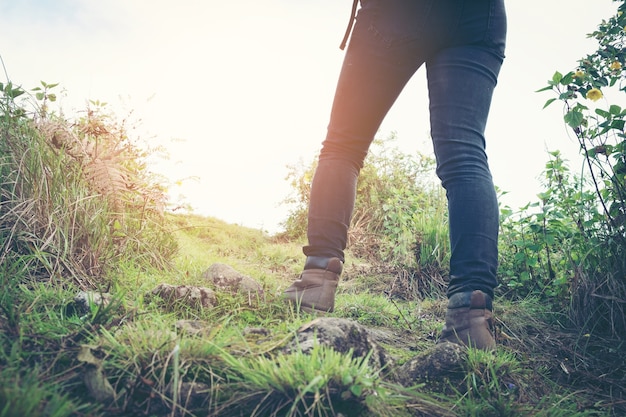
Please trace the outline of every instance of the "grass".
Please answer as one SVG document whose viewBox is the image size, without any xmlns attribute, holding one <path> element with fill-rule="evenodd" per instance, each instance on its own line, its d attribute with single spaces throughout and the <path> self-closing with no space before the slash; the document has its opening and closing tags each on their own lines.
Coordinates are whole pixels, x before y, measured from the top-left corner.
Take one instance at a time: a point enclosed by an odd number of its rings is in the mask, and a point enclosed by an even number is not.
<svg viewBox="0 0 626 417">
<path fill-rule="evenodd" d="M 500 346 L 495 354 L 469 349 L 462 374 L 404 388 L 372 368 L 366 360 L 319 345 L 309 355 L 297 351 L 284 355 L 280 350 L 312 316 L 295 312 L 280 300 L 280 292 L 293 279 L 299 243 L 278 243 L 261 232 L 195 216 L 176 216 L 171 221 L 180 226 L 176 233 L 181 246 L 173 272 L 140 272 L 129 265 L 116 272 L 111 290 L 118 303 L 80 318 L 68 309 L 76 290 L 71 281 L 64 286 L 33 282 L 17 271 L 2 270 L 0 329 L 0 416 L 140 415 L 150 409 L 151 415 L 180 415 L 331 416 L 336 415 L 407 416 L 418 415 L 451 416 L 619 416 L 620 404 L 607 393 L 600 395 L 592 385 L 585 386 L 575 367 L 595 359 L 584 356 L 591 341 L 562 331 L 556 319 L 532 299 L 514 304 L 503 302 L 497 305 Z M 444 300 L 392 300 L 382 292 L 355 291 L 349 287 L 338 294 L 337 309 L 331 316 L 348 318 L 386 333 L 381 343 L 400 365 L 431 346 L 441 325 Z M 181 306 L 165 309 L 143 295 L 159 282 L 200 284 L 202 272 L 213 262 L 228 263 L 262 281 L 267 291 L 264 299 L 251 304 L 246 296 L 219 293 L 219 305 L 215 309 L 202 311 Z M 88 366 L 109 383 L 116 395 L 115 400 L 97 402 L 85 384 Z M 176 324 L 181 320 L 194 320 L 205 324 L 203 334 L 186 333 Z M 81 354 L 89 353 L 94 363 L 86 362 Z M 239 246 L 255 251 L 237 252 Z"/>
<path fill-rule="evenodd" d="M 359 258 L 358 253 L 348 255 L 334 313 L 328 315 L 361 323 L 392 358 L 383 371 L 367 359 L 320 344 L 305 353 L 291 344 L 299 330 L 315 317 L 295 311 L 280 296 L 301 270 L 302 262 L 301 243 L 202 216 L 165 214 L 159 211 L 159 188 L 150 185 L 141 167 L 141 153 L 126 145 L 124 129 L 108 126 L 106 116 L 76 120 L 77 130 L 60 129 L 53 123 L 41 132 L 12 100 L 21 92 L 8 85 L 0 93 L 0 287 L 0 416 L 272 416 L 618 416 L 626 414 L 623 343 L 564 330 L 561 318 L 532 298 L 515 303 L 499 299 L 496 305 L 499 346 L 494 354 L 468 349 L 457 372 L 432 376 L 405 387 L 394 379 L 394 369 L 430 351 L 441 328 L 445 309 L 440 271 L 423 268 L 417 273 L 400 272 Z M 159 284 L 211 286 L 203 274 L 213 263 L 224 263 L 261 283 L 264 293 L 254 296 L 217 291 L 217 306 L 203 309 L 179 303 L 166 303 L 149 293 Z M 107 168 L 135 180 L 136 192 L 129 195 L 119 175 L 109 178 L 83 174 L 105 171 L 83 165 L 93 157 L 92 144 L 116 157 L 107 159 Z M 88 287 L 113 294 L 108 306 L 89 305 L 89 311 L 79 311 L 73 300 L 77 291 Z M 424 253 L 438 257 L 435 244 Z"/>
</svg>

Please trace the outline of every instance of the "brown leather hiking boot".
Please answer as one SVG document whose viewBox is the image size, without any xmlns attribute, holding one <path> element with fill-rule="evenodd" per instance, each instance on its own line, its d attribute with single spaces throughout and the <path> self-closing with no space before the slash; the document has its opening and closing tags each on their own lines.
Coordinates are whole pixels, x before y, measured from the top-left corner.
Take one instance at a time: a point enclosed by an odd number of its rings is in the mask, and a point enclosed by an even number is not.
<svg viewBox="0 0 626 417">
<path fill-rule="evenodd" d="M 284 295 L 289 302 L 293 303 L 302 310 L 310 313 L 319 312 L 332 312 L 334 309 L 335 295 L 343 265 L 339 258 L 332 258 L 308 257 L 305 268 L 299 278 L 289 287 L 285 290 Z"/>
<path fill-rule="evenodd" d="M 490 297 L 481 291 L 477 290 L 476 291 L 464 293 L 457 293 L 450 297 L 446 314 L 445 323 L 438 343 L 450 342 L 484 350 L 490 350 L 495 349 L 494 328 L 492 312 L 492 302 Z"/>
</svg>

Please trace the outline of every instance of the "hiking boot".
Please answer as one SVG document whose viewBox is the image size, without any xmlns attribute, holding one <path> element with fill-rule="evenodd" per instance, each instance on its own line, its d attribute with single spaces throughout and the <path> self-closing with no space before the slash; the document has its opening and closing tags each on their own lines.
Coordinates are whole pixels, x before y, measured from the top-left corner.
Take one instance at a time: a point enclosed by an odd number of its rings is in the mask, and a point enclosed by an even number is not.
<svg viewBox="0 0 626 417">
<path fill-rule="evenodd" d="M 310 313 L 319 312 L 332 312 L 334 309 L 335 293 L 343 266 L 340 258 L 307 257 L 304 269 L 299 278 L 289 287 L 285 290 L 284 295 L 287 300 L 297 306 L 302 310 Z"/>
<path fill-rule="evenodd" d="M 477 290 L 472 292 L 458 293 L 451 296 L 449 300 L 445 320 L 445 324 L 438 343 L 450 342 L 484 350 L 491 350 L 495 348 L 494 327 L 492 313 L 492 299 L 482 291 Z"/>
</svg>

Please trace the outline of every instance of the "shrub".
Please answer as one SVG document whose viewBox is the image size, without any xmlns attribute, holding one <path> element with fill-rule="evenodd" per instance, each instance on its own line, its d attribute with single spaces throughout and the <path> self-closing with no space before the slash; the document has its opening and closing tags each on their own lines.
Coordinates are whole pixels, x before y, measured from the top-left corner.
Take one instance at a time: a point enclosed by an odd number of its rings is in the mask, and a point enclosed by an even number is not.
<svg viewBox="0 0 626 417">
<path fill-rule="evenodd" d="M 449 254 L 447 226 L 447 209 L 445 196 L 434 179 L 434 159 L 420 154 L 410 156 L 392 145 L 396 138 L 393 133 L 388 139 L 374 141 L 359 177 L 356 201 L 349 234 L 348 245 L 353 255 L 372 261 L 383 262 L 394 267 L 411 269 L 433 267 L 439 270 L 445 268 Z M 291 167 L 288 176 L 295 194 L 286 201 L 295 207 L 284 224 L 286 237 L 302 238 L 306 232 L 306 216 L 311 183 L 316 166 L 315 161 L 308 166 Z"/>
<path fill-rule="evenodd" d="M 564 121 L 578 141 L 585 165 L 582 180 L 568 175 L 557 158 L 550 163 L 557 163 L 546 170 L 547 190 L 541 196 L 542 211 L 526 224 L 533 237 L 524 243 L 524 250 L 516 253 L 520 261 L 526 262 L 526 274 L 530 273 L 534 266 L 546 261 L 542 266 L 545 281 L 547 276 L 554 280 L 547 295 L 565 296 L 569 291 L 571 295 L 570 318 L 586 331 L 593 330 L 622 338 L 626 328 L 624 301 L 626 297 L 626 165 L 626 109 L 602 99 L 611 90 L 621 93 L 626 92 L 626 52 L 623 47 L 626 40 L 626 1 L 621 0 L 615 15 L 601 23 L 595 31 L 589 35 L 598 41 L 598 49 L 580 60 L 578 68 L 563 74 L 557 71 L 541 91 L 551 91 L 557 96 L 548 99 L 544 107 L 558 101 L 564 105 Z M 552 244 L 561 245 L 558 258 L 548 258 Z M 522 271 L 521 280 L 528 276 Z M 541 249 L 545 255 L 538 255 Z"/>
<path fill-rule="evenodd" d="M 129 260 L 144 266 L 166 266 L 177 245 L 164 223 L 165 191 L 147 170 L 144 161 L 147 154 L 136 146 L 128 135 L 125 125 L 106 112 L 106 107 L 96 102 L 86 112 L 86 117 L 71 121 L 48 111 L 48 103 L 56 98 L 50 90 L 57 85 L 43 83 L 36 91 L 35 99 L 10 83 L 0 85 L 0 226 L 1 262 L 18 257 L 27 263 L 31 275 L 50 278 L 71 277 L 82 286 L 92 286 L 120 261 Z"/>
</svg>

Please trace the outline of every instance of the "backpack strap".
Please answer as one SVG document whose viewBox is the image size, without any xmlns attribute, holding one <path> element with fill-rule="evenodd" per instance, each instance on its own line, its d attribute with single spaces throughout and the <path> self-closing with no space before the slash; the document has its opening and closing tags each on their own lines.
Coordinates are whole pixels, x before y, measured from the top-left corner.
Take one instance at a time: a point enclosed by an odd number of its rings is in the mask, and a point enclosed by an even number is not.
<svg viewBox="0 0 626 417">
<path fill-rule="evenodd" d="M 353 0 L 352 9 L 349 22 L 343 39 L 341 43 L 340 48 L 342 50 L 344 50 L 353 27 L 354 21 L 356 17 L 356 11 L 359 0 Z"/>
</svg>

